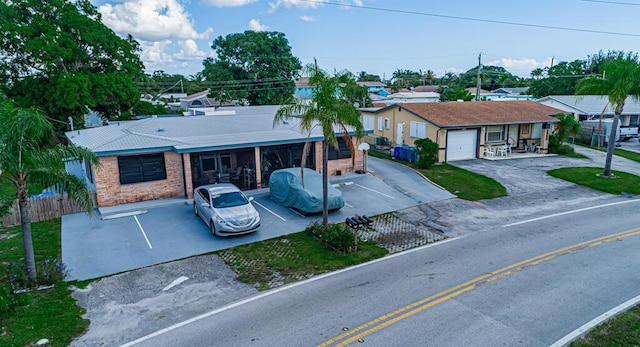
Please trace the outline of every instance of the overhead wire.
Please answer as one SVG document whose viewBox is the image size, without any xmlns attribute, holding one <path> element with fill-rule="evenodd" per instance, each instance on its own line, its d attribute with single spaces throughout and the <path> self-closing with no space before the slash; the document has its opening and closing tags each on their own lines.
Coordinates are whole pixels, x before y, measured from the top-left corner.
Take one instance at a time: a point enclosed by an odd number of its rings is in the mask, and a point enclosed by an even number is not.
<svg viewBox="0 0 640 347">
<path fill-rule="evenodd" d="M 601 34 L 634 37 L 640 37 L 640 34 L 636 34 L 619 32 L 608 31 L 588 29 L 575 28 L 546 25 L 497 20 L 458 16 L 421 12 L 369 6 L 340 3 L 330 1 L 316 0 L 298 0 L 303 2 L 352 8 L 362 9 L 392 13 L 406 14 L 431 17 L 452 19 L 479 22 L 517 26 L 538 28 L 559 30 Z"/>
</svg>

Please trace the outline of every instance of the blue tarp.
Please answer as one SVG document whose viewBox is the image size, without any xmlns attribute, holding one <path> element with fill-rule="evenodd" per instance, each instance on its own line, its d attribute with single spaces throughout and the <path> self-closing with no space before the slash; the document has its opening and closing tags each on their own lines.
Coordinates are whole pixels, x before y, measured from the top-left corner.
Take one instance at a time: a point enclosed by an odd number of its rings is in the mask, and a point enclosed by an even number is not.
<svg viewBox="0 0 640 347">
<path fill-rule="evenodd" d="M 312 169 L 304 168 L 304 188 L 302 184 L 301 168 L 289 168 L 274 171 L 270 176 L 269 181 L 270 195 L 273 200 L 284 206 L 293 208 L 302 212 L 309 213 L 317 213 L 322 212 L 322 176 Z M 344 207 L 344 200 L 341 191 L 330 185 L 328 187 L 328 210 L 336 210 Z"/>
</svg>

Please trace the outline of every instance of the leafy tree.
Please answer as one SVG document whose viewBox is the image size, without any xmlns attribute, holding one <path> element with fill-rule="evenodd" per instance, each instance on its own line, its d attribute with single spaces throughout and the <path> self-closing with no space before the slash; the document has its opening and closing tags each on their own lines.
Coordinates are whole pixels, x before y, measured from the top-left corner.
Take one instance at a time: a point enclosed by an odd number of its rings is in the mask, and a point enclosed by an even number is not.
<svg viewBox="0 0 640 347">
<path fill-rule="evenodd" d="M 424 169 L 428 168 L 432 165 L 438 161 L 438 144 L 427 138 L 426 138 L 424 139 L 419 139 L 414 142 L 416 146 L 418 153 L 418 157 L 417 166 Z"/>
<path fill-rule="evenodd" d="M 168 114 L 167 108 L 162 104 L 154 104 L 148 101 L 140 100 L 132 107 L 131 111 L 131 115 L 135 116 L 156 115 L 161 115 Z"/>
<path fill-rule="evenodd" d="M 346 75 L 341 75 L 342 82 L 341 92 L 344 97 L 347 101 L 353 105 L 358 102 L 359 107 L 370 107 L 374 105 L 369 95 L 368 88 L 365 86 L 361 86 L 356 83 L 351 77 Z"/>
<path fill-rule="evenodd" d="M 403 88 L 409 88 L 414 87 L 420 85 L 422 77 L 421 73 L 412 70 L 402 69 L 398 69 L 392 73 L 392 79 L 391 87 L 394 92 L 396 92 Z"/>
<path fill-rule="evenodd" d="M 357 81 L 360 82 L 381 82 L 381 79 L 379 75 L 375 75 L 369 74 L 364 71 L 362 71 L 358 74 L 357 79 Z"/>
<path fill-rule="evenodd" d="M 513 86 L 512 81 L 518 81 L 518 78 L 507 71 L 504 67 L 487 65 L 482 67 L 481 72 L 481 88 L 488 90 L 492 90 L 500 88 L 500 87 Z M 477 74 L 478 68 L 477 66 L 459 75 L 459 82 L 462 87 L 473 87 L 477 85 Z M 502 81 L 508 84 L 502 85 L 498 81 Z"/>
<path fill-rule="evenodd" d="M 610 105 L 614 108 L 614 117 L 607 148 L 607 152 L 604 171 L 603 175 L 608 178 L 611 174 L 611 162 L 615 144 L 615 138 L 620 116 L 622 114 L 626 99 L 630 96 L 637 100 L 640 99 L 640 66 L 636 56 L 629 56 L 613 60 L 607 60 L 602 64 L 601 71 L 602 77 L 592 77 L 581 80 L 578 84 L 576 90 L 576 95 L 598 95 L 607 96 Z"/>
<path fill-rule="evenodd" d="M 532 82 L 528 92 L 534 97 L 538 98 L 550 95 L 574 95 L 576 85 L 580 79 L 584 77 L 585 71 L 585 62 L 581 60 L 575 60 L 571 62 L 560 62 L 547 70 L 547 77 Z"/>
<path fill-rule="evenodd" d="M 19 108 L 5 101 L 0 107 L 0 142 L 2 146 L 0 153 L 0 165 L 2 172 L 0 179 L 10 182 L 15 187 L 21 221 L 25 259 L 25 263 L 29 276 L 32 280 L 36 279 L 35 259 L 31 234 L 31 220 L 29 208 L 29 185 L 34 185 L 48 187 L 54 186 L 57 191 L 64 191 L 74 200 L 89 211 L 93 208 L 92 201 L 84 181 L 65 171 L 63 161 L 72 158 L 90 163 L 94 165 L 100 165 L 97 157 L 89 150 L 81 147 L 57 145 L 53 146 L 47 145 L 47 141 L 52 136 L 53 127 L 45 115 L 34 109 Z"/>
<path fill-rule="evenodd" d="M 23 0 L 0 2 L 0 30 L 2 37 L 0 45 L 0 90 L 23 107 L 37 106 L 57 121 L 55 125 L 58 131 L 66 130 L 67 117 L 73 117 L 74 124 L 81 125 L 88 106 L 108 118 L 116 118 L 120 111 L 128 109 L 139 99 L 140 94 L 132 79 L 142 73 L 143 65 L 137 54 L 140 45 L 130 36 L 122 39 L 102 23 L 99 11 L 87 0 L 70 1 L 64 0 Z"/>
<path fill-rule="evenodd" d="M 541 79 L 545 72 L 545 70 L 541 68 L 536 68 L 531 71 L 531 75 L 533 79 L 537 80 Z"/>
<path fill-rule="evenodd" d="M 574 148 L 563 144 L 570 136 L 575 136 L 581 134 L 581 126 L 580 122 L 576 120 L 574 116 L 569 114 L 559 114 L 557 117 L 560 122 L 556 124 L 554 131 L 550 138 L 549 148 L 550 152 L 560 154 L 572 153 Z"/>
<path fill-rule="evenodd" d="M 464 87 L 460 86 L 455 86 L 451 87 L 446 87 L 448 88 L 440 87 L 437 93 L 440 93 L 440 101 L 459 101 L 457 100 L 470 101 L 475 97 L 467 91 Z"/>
<path fill-rule="evenodd" d="M 322 128 L 324 139 L 322 148 L 323 206 L 323 219 L 322 223 L 325 227 L 328 223 L 328 157 L 329 145 L 338 148 L 338 139 L 334 128 L 339 128 L 342 136 L 350 147 L 352 158 L 352 165 L 355 165 L 355 150 L 351 138 L 350 131 L 355 131 L 355 135 L 358 139 L 363 135 L 364 129 L 360 119 L 360 114 L 349 101 L 340 97 L 340 86 L 343 80 L 343 76 L 339 75 L 332 76 L 316 67 L 307 67 L 310 73 L 309 83 L 313 89 L 312 103 L 304 103 L 293 100 L 279 109 L 274 118 L 274 125 L 294 117 L 300 117 L 300 126 L 303 131 L 310 133 L 314 127 L 318 126 Z M 310 142 L 306 141 L 302 162 L 306 162 L 306 157 Z"/>
<path fill-rule="evenodd" d="M 301 64 L 298 58 L 292 55 L 291 48 L 288 41 L 283 33 L 275 32 L 258 32 L 249 30 L 242 33 L 236 33 L 216 38 L 211 46 L 216 52 L 216 58 L 208 58 L 203 61 L 204 69 L 202 73 L 208 83 L 211 96 L 226 95 L 231 99 L 247 99 L 250 105 L 266 105 L 281 104 L 293 94 L 295 87 L 294 79 L 298 76 Z"/>
</svg>

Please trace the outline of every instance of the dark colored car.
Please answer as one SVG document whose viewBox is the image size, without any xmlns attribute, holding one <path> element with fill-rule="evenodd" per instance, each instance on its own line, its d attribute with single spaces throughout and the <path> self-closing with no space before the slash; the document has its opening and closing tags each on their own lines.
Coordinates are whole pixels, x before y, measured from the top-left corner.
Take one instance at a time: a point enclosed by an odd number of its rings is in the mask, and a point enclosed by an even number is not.
<svg viewBox="0 0 640 347">
<path fill-rule="evenodd" d="M 323 207 L 322 176 L 312 169 L 304 168 L 304 175 L 301 174 L 301 168 L 289 168 L 274 171 L 270 176 L 269 181 L 270 194 L 272 199 L 282 205 L 304 213 L 317 213 L 322 212 Z M 344 199 L 341 191 L 330 185 L 328 186 L 328 210 L 338 210 L 344 206 Z"/>
</svg>

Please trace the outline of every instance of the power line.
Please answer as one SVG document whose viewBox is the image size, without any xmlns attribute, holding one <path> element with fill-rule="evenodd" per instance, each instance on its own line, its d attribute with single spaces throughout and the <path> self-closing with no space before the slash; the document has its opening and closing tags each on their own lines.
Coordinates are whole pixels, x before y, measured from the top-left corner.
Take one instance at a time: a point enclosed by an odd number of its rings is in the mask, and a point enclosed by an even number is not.
<svg viewBox="0 0 640 347">
<path fill-rule="evenodd" d="M 394 13 L 443 18 L 489 23 L 538 28 L 591 33 L 635 37 L 640 37 L 640 34 L 635 34 L 597 30 L 574 28 L 554 26 L 504 21 L 466 17 L 420 12 L 385 8 L 368 6 L 363 6 L 318 0 L 299 0 L 304 2 L 328 5 L 353 8 L 387 12 Z"/>
<path fill-rule="evenodd" d="M 581 1 L 598 3 L 611 4 L 623 5 L 636 6 L 640 6 L 640 3 L 634 3 L 624 2 L 614 1 L 596 0 L 583 0 Z"/>
</svg>

